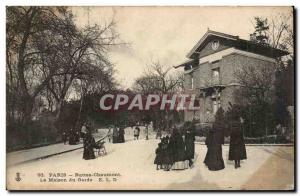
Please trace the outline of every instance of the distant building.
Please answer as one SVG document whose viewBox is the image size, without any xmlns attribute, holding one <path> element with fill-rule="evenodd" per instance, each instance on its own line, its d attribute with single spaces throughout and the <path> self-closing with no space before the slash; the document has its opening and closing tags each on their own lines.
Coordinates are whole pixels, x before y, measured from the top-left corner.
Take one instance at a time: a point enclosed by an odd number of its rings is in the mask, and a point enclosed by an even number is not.
<svg viewBox="0 0 300 196">
<path fill-rule="evenodd" d="M 208 30 L 205 34 L 191 50 L 187 55 L 189 60 L 179 65 L 175 66 L 175 68 L 183 67 L 185 72 L 184 87 L 186 92 L 195 93 L 197 97 L 197 102 L 200 106 L 200 111 L 185 111 L 184 119 L 186 121 L 195 119 L 201 122 L 213 122 L 216 111 L 221 107 L 226 111 L 230 102 L 234 105 L 234 89 L 239 86 L 239 85 L 234 76 L 234 71 L 244 66 L 272 66 L 275 68 L 276 59 L 287 54 L 287 52 L 273 48 L 267 45 L 258 44 L 248 40 L 241 39 L 237 36 L 227 34 Z"/>
</svg>

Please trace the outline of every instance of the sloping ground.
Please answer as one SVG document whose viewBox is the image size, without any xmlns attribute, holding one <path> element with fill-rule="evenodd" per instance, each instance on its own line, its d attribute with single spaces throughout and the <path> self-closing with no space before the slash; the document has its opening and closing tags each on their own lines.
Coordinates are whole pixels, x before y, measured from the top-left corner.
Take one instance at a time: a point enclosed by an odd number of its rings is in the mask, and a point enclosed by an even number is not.
<svg viewBox="0 0 300 196">
<path fill-rule="evenodd" d="M 291 185 L 292 181 L 285 181 L 277 182 L 280 178 L 289 179 L 293 179 L 293 173 L 286 170 L 285 168 L 293 168 L 293 147 L 279 146 L 247 146 L 247 153 L 248 159 L 242 162 L 242 167 L 238 169 L 234 169 L 233 162 L 227 161 L 228 153 L 228 146 L 223 146 L 223 157 L 225 161 L 225 169 L 220 171 L 209 171 L 203 163 L 207 147 L 196 143 L 196 156 L 194 168 L 181 171 L 157 171 L 156 167 L 153 163 L 155 156 L 155 149 L 159 140 L 155 140 L 152 134 L 149 140 L 144 140 L 144 134 L 139 141 L 133 140 L 131 130 L 126 130 L 126 143 L 116 144 L 106 143 L 107 155 L 99 157 L 93 160 L 86 161 L 82 159 L 82 149 L 41 160 L 7 168 L 7 184 L 9 189 L 73 189 L 78 190 L 82 189 L 93 190 L 116 189 L 143 190 L 153 189 L 166 190 L 189 190 L 218 190 L 222 189 L 229 190 L 252 189 L 256 190 L 269 188 L 276 189 L 292 189 Z M 67 173 L 67 179 L 74 178 L 76 182 L 40 182 L 39 173 L 44 173 L 47 181 L 49 173 L 58 173 Z M 261 178 L 266 176 L 270 169 L 269 161 L 279 163 L 272 166 L 273 175 L 265 178 L 272 179 L 274 181 L 261 181 L 257 184 L 257 178 Z M 93 176 L 95 173 L 100 174 L 117 174 L 116 181 L 112 181 L 114 177 L 101 177 L 103 181 L 99 181 L 99 176 Z M 93 177 L 83 177 L 79 178 L 75 173 L 84 174 L 91 174 Z M 20 172 L 21 181 L 15 182 L 16 172 Z M 90 183 L 81 181 L 91 179 Z"/>
</svg>

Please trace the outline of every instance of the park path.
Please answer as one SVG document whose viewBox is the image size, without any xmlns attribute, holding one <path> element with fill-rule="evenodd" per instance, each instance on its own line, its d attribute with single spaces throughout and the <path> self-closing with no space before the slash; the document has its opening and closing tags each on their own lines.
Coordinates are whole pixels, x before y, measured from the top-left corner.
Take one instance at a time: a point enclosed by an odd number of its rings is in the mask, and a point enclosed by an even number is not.
<svg viewBox="0 0 300 196">
<path fill-rule="evenodd" d="M 294 189 L 294 147 L 288 148 L 280 148 L 273 152 L 271 157 L 259 168 L 241 188 L 243 190 L 257 190 L 255 189 L 262 190 L 290 190 Z"/>
</svg>

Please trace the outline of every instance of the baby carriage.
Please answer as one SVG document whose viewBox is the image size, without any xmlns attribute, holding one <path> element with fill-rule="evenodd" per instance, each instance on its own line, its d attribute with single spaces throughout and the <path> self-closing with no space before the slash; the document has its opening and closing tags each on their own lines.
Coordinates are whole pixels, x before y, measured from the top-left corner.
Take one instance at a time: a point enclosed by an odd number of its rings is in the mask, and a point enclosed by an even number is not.
<svg viewBox="0 0 300 196">
<path fill-rule="evenodd" d="M 107 154 L 106 149 L 104 143 L 105 145 L 105 141 L 99 141 L 97 142 L 96 142 L 95 146 L 96 152 L 98 156 L 102 156 Z"/>
</svg>

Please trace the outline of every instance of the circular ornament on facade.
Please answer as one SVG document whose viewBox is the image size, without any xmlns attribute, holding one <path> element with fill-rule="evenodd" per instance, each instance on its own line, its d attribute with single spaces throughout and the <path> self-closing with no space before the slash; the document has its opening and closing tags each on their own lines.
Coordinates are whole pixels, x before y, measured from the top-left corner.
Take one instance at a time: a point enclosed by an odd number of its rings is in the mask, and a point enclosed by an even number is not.
<svg viewBox="0 0 300 196">
<path fill-rule="evenodd" d="M 211 45 L 211 46 L 213 50 L 217 50 L 219 46 L 219 41 L 218 40 L 214 40 Z"/>
</svg>

